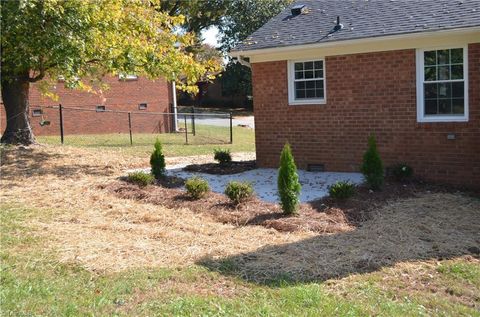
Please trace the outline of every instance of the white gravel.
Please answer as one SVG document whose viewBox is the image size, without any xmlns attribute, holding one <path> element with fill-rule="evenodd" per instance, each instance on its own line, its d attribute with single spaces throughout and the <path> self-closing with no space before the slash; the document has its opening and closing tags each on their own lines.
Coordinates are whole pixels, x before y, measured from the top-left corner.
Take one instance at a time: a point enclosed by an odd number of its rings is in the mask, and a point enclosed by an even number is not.
<svg viewBox="0 0 480 317">
<path fill-rule="evenodd" d="M 208 181 L 212 191 L 222 193 L 229 181 L 246 181 L 251 182 L 258 198 L 268 202 L 278 202 L 277 189 L 277 169 L 260 168 L 236 174 L 228 175 L 215 175 L 203 173 L 188 172 L 183 170 L 186 164 L 181 164 L 167 167 L 167 175 L 180 177 L 186 179 L 195 176 L 200 176 Z M 306 202 L 318 199 L 328 195 L 328 186 L 338 181 L 349 181 L 356 184 L 360 184 L 364 181 L 362 174 L 358 173 L 324 172 L 309 172 L 302 170 L 298 171 L 300 182 L 302 186 L 300 201 Z"/>
</svg>

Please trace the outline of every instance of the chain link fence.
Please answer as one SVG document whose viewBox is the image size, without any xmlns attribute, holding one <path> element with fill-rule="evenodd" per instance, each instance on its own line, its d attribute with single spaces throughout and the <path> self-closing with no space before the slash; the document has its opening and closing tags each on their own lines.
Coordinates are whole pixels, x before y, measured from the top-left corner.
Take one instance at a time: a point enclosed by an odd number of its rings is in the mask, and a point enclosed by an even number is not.
<svg viewBox="0 0 480 317">
<path fill-rule="evenodd" d="M 116 147 L 120 146 L 151 145 L 158 136 L 164 144 L 229 144 L 233 143 L 232 113 L 195 113 L 194 107 L 190 113 L 145 112 L 139 111 L 107 110 L 103 106 L 95 105 L 78 107 L 59 106 L 31 107 L 32 123 L 35 133 L 39 139 L 47 143 L 58 143 L 83 146 L 107 146 Z"/>
</svg>

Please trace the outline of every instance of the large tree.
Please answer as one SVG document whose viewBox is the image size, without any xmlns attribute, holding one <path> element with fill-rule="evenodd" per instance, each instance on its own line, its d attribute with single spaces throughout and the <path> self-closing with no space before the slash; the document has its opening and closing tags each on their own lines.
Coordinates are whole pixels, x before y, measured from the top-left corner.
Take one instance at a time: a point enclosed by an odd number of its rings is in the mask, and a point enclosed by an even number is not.
<svg viewBox="0 0 480 317">
<path fill-rule="evenodd" d="M 28 117 L 28 96 L 31 83 L 39 82 L 39 87 L 46 92 L 50 82 L 56 81 L 59 76 L 63 77 L 68 87 L 86 89 L 95 81 L 100 81 L 105 74 L 133 73 L 146 76 L 152 79 L 162 77 L 172 81 L 181 75 L 184 79 L 182 88 L 188 91 L 196 90 L 195 82 L 207 73 L 214 73 L 219 65 L 213 61 L 196 61 L 193 55 L 183 48 L 192 46 L 195 37 L 188 33 L 177 31 L 186 23 L 182 15 L 173 17 L 163 11 L 161 0 L 68 0 L 1 0 L 1 93 L 7 117 L 7 125 L 1 139 L 2 143 L 31 144 L 34 140 Z"/>
<path fill-rule="evenodd" d="M 219 26 L 221 37 L 221 49 L 226 53 L 228 52 L 259 28 L 294 0 L 227 0 L 227 9 L 221 24 Z M 226 94 L 251 94 L 251 70 L 247 67 L 230 60 L 227 65 L 221 80 L 224 88 Z"/>
</svg>

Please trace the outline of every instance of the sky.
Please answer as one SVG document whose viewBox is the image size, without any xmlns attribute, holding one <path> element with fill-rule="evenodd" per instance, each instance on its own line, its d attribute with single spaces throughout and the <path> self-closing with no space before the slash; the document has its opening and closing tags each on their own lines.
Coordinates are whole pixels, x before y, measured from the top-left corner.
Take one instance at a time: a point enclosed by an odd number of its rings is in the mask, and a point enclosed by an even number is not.
<svg viewBox="0 0 480 317">
<path fill-rule="evenodd" d="M 219 45 L 217 37 L 219 32 L 218 28 L 216 26 L 212 26 L 201 32 L 201 34 L 203 38 L 203 43 L 211 45 L 215 47 L 218 47 Z"/>
</svg>

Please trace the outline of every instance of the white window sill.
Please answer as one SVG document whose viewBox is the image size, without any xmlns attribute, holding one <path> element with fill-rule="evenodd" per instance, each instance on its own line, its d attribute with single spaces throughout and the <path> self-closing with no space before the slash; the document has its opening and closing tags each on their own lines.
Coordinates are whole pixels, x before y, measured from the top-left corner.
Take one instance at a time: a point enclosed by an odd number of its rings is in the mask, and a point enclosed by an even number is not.
<svg viewBox="0 0 480 317">
<path fill-rule="evenodd" d="M 468 117 L 462 116 L 462 117 L 442 116 L 433 116 L 431 117 L 426 117 L 418 118 L 417 122 L 418 121 L 420 123 L 426 123 L 445 122 L 468 122 Z"/>
<path fill-rule="evenodd" d="M 303 100 L 289 101 L 289 105 L 316 105 L 320 104 L 324 105 L 326 104 L 326 100 L 324 99 L 312 99 L 308 100 Z"/>
</svg>

